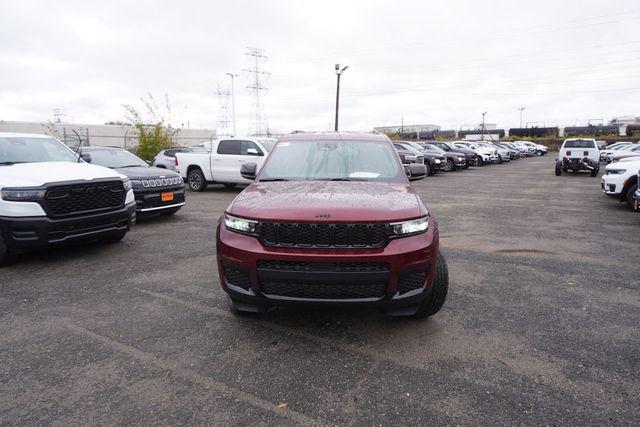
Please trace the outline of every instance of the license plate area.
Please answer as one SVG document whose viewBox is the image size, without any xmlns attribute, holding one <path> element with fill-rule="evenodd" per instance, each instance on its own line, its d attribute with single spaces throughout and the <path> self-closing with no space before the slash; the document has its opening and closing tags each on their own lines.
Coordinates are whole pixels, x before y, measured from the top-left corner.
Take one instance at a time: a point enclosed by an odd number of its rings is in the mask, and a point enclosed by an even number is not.
<svg viewBox="0 0 640 427">
<path fill-rule="evenodd" d="M 161 193 L 161 201 L 164 202 L 169 202 L 174 200 L 174 193 L 172 192 L 163 192 L 165 193 Z"/>
</svg>

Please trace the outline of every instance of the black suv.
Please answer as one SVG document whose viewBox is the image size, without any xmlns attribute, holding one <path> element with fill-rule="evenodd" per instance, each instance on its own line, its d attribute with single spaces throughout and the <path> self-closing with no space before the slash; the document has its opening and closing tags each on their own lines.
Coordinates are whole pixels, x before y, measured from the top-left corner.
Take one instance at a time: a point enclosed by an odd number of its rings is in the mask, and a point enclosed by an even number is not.
<svg viewBox="0 0 640 427">
<path fill-rule="evenodd" d="M 82 148 L 83 153 L 90 153 L 91 163 L 113 169 L 126 176 L 131 180 L 136 202 L 136 212 L 138 216 L 154 214 L 172 215 L 179 211 L 185 204 L 185 184 L 178 173 L 166 169 L 151 166 L 142 159 L 127 151 L 119 148 L 96 147 Z"/>
</svg>

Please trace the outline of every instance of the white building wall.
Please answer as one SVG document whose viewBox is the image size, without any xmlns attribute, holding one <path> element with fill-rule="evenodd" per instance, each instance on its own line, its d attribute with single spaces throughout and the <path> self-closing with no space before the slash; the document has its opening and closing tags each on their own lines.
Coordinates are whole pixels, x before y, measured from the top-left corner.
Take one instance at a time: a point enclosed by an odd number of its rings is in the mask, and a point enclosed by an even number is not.
<svg viewBox="0 0 640 427">
<path fill-rule="evenodd" d="M 77 144 L 77 139 L 74 130 L 82 137 L 84 143 L 88 136 L 89 146 L 114 146 L 124 148 L 135 147 L 138 143 L 136 129 L 130 126 L 114 125 L 101 125 L 66 123 L 46 123 L 11 121 L 0 121 L 0 132 L 8 132 L 31 133 L 48 134 L 56 137 L 70 145 Z M 216 130 L 187 128 L 188 129 L 180 129 L 174 138 L 176 145 L 189 146 L 216 138 Z"/>
</svg>

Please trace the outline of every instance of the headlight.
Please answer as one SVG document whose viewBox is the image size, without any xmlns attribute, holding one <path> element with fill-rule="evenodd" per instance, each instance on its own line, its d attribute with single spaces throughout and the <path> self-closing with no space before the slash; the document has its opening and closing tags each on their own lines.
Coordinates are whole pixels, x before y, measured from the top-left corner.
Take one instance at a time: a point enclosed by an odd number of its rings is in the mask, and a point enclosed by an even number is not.
<svg viewBox="0 0 640 427">
<path fill-rule="evenodd" d="M 406 155 L 405 158 L 406 160 L 410 161 L 414 161 L 418 158 L 417 157 L 416 155 Z"/>
<path fill-rule="evenodd" d="M 621 174 L 626 172 L 626 169 L 608 169 L 605 174 Z"/>
<path fill-rule="evenodd" d="M 0 194 L 2 199 L 9 201 L 39 201 L 44 199 L 45 194 L 45 190 L 41 189 L 12 189 L 8 188 L 2 190 Z"/>
<path fill-rule="evenodd" d="M 440 163 L 440 159 L 434 159 L 435 163 L 438 164 Z"/>
<path fill-rule="evenodd" d="M 132 184 L 131 180 L 127 179 L 126 178 L 123 182 L 123 184 L 125 191 L 128 191 L 132 189 Z"/>
<path fill-rule="evenodd" d="M 428 229 L 429 222 L 429 218 L 430 217 L 426 216 L 421 218 L 412 220 L 393 223 L 390 224 L 391 228 L 392 234 L 396 236 L 404 236 L 422 233 Z"/>
<path fill-rule="evenodd" d="M 458 157 L 459 162 L 460 161 L 464 161 L 465 159 L 465 157 Z"/>
<path fill-rule="evenodd" d="M 256 221 L 240 218 L 225 214 L 225 225 L 227 229 L 239 233 L 252 235 L 256 235 L 257 231 L 257 226 L 258 222 Z"/>
</svg>

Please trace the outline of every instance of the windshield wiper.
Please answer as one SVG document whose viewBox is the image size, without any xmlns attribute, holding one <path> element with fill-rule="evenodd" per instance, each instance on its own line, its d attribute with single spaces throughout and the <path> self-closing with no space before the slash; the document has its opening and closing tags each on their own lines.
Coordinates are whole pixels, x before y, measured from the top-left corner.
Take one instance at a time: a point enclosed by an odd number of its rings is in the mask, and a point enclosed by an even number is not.
<svg viewBox="0 0 640 427">
<path fill-rule="evenodd" d="M 341 177 L 343 178 L 338 178 L 322 179 L 322 181 L 367 181 L 366 179 L 356 178 L 351 178 Z"/>
<path fill-rule="evenodd" d="M 284 181 L 288 181 L 288 179 L 280 178 L 267 178 L 263 179 L 260 179 L 259 182 L 271 182 Z"/>
<path fill-rule="evenodd" d="M 2 161 L 4 162 L 0 162 L 0 166 L 1 165 L 5 166 L 4 165 L 8 166 L 20 163 L 25 163 L 27 162 L 15 161 Z"/>
<path fill-rule="evenodd" d="M 122 168 L 139 167 L 145 167 L 142 165 L 126 165 L 124 166 L 117 166 L 117 168 Z"/>
</svg>

